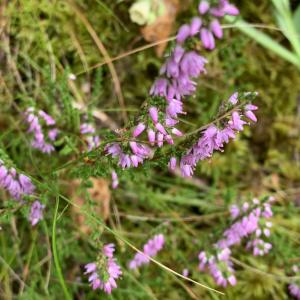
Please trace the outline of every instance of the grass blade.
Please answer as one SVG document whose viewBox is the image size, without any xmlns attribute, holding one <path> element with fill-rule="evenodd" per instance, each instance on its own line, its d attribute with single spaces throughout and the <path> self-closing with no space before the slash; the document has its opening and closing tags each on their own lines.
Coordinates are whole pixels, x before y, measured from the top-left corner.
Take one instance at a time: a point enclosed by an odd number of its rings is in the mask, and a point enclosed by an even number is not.
<svg viewBox="0 0 300 300">
<path fill-rule="evenodd" d="M 67 287 L 65 283 L 61 268 L 57 252 L 56 239 L 56 226 L 57 218 L 59 203 L 59 196 L 57 196 L 56 199 L 56 204 L 54 214 L 52 230 L 52 248 L 54 260 L 54 262 L 56 269 L 59 281 L 62 287 L 65 297 L 65 299 L 70 300 L 72 300 L 72 298 L 68 291 Z"/>
<path fill-rule="evenodd" d="M 242 20 L 239 20 L 234 23 L 234 26 L 257 42 L 257 43 L 277 54 L 277 55 L 291 63 L 300 69 L 300 61 L 297 56 L 295 54 L 279 44 L 279 43 L 275 41 L 268 35 L 254 28 L 248 23 Z M 225 17 L 227 21 L 232 22 L 233 19 L 229 17 Z"/>
</svg>

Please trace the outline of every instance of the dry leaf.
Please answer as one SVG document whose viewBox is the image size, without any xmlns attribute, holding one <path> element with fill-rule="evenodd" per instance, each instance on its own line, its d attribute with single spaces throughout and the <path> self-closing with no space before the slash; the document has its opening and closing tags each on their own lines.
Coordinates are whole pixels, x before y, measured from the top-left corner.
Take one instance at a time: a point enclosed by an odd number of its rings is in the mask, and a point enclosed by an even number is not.
<svg viewBox="0 0 300 300">
<path fill-rule="evenodd" d="M 269 189 L 275 190 L 279 190 L 281 189 L 280 178 L 278 175 L 278 174 L 273 173 L 268 176 L 265 176 L 262 181 L 264 187 L 268 188 Z"/>
<path fill-rule="evenodd" d="M 172 32 L 172 30 L 177 14 L 179 10 L 179 0 L 164 0 L 166 8 L 165 13 L 157 18 L 155 22 L 142 28 L 141 32 L 146 41 L 153 42 L 163 40 L 168 38 Z M 162 56 L 165 49 L 167 45 L 167 42 L 159 44 L 156 48 L 156 54 L 160 57 Z"/>
<path fill-rule="evenodd" d="M 94 201 L 94 212 L 99 215 L 105 220 L 107 220 L 110 214 L 110 204 L 111 194 L 109 186 L 110 184 L 108 180 L 101 178 L 90 178 L 91 181 L 94 187 L 89 188 L 88 191 L 92 200 Z M 85 215 L 80 212 L 80 207 L 84 206 L 85 200 L 83 195 L 78 195 L 77 190 L 80 183 L 77 179 L 72 182 L 72 190 L 70 191 L 73 202 L 79 207 L 72 206 L 72 216 L 78 227 L 81 232 L 85 234 L 90 234 L 91 230 L 88 225 L 86 225 L 85 219 Z"/>
</svg>

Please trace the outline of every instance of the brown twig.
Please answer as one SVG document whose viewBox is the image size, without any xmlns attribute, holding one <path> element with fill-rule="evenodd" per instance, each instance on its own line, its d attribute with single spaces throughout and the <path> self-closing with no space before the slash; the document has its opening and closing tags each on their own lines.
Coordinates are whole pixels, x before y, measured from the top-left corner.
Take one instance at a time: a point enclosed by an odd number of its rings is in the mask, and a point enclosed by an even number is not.
<svg viewBox="0 0 300 300">
<path fill-rule="evenodd" d="M 169 42 L 175 40 L 176 37 L 172 37 L 165 39 L 161 40 L 148 44 L 144 46 L 139 47 L 130 51 L 123 53 L 113 58 L 112 58 L 108 61 L 106 60 L 95 65 L 89 68 L 88 69 L 87 71 L 85 70 L 76 74 L 78 76 L 83 74 L 89 71 L 107 64 L 121 59 L 136 53 L 152 48 L 163 43 Z"/>
<path fill-rule="evenodd" d="M 94 69 L 107 64 L 111 62 L 116 61 L 136 53 L 149 49 L 161 44 L 172 41 L 176 39 L 176 36 L 173 36 L 166 39 L 163 39 L 137 48 L 119 55 L 109 60 L 106 60 L 92 66 L 86 71 L 85 70 L 76 74 L 77 75 L 81 75 L 86 72 Z M 270 26 L 262 24 L 249 24 L 245 26 L 237 26 L 233 24 L 234 25 L 222 25 L 223 30 L 224 29 L 232 29 L 240 27 L 247 27 L 265 29 L 277 31 L 282 31 L 282 30 L 274 26 Z"/>
</svg>

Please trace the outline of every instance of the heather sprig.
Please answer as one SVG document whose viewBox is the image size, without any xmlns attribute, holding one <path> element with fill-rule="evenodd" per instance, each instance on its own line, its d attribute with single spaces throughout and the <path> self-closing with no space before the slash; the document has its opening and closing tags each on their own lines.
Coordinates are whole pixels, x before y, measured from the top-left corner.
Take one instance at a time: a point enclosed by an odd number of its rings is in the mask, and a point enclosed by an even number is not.
<svg viewBox="0 0 300 300">
<path fill-rule="evenodd" d="M 28 126 L 28 133 L 32 134 L 31 146 L 36 149 L 40 150 L 41 152 L 49 154 L 55 150 L 53 144 L 56 140 L 59 132 L 57 128 L 54 127 L 56 124 L 55 120 L 52 117 L 42 110 L 37 110 L 33 107 L 29 107 L 25 112 L 25 121 Z"/>
<path fill-rule="evenodd" d="M 233 286 L 236 285 L 237 281 L 234 273 L 233 264 L 230 259 L 231 251 L 228 247 L 223 249 L 217 249 L 215 254 L 210 255 L 203 251 L 199 253 L 198 257 L 199 261 L 199 269 L 202 271 L 208 270 L 211 275 L 214 279 L 217 285 L 225 287 L 229 284 Z"/>
<path fill-rule="evenodd" d="M 149 264 L 150 260 L 149 257 L 153 257 L 157 255 L 159 251 L 161 251 L 165 243 L 165 239 L 163 234 L 159 234 L 157 235 L 156 235 L 146 243 L 143 247 L 143 251 L 141 254 L 140 252 L 135 255 L 133 259 L 129 262 L 129 268 L 132 269 L 136 269 L 142 266 L 142 265 Z"/>
<path fill-rule="evenodd" d="M 28 196 L 33 196 L 34 192 L 35 192 L 36 188 L 31 179 L 27 176 L 25 174 L 19 173 L 17 171 L 13 166 L 9 167 L 6 165 L 5 160 L 7 161 L 7 164 L 13 164 L 6 158 L 8 157 L 3 157 L 4 160 L 0 159 L 0 187 L 6 190 L 13 199 L 21 203 L 21 205 L 27 205 L 29 202 L 26 201 Z M 32 226 L 36 225 L 43 217 L 43 209 L 46 207 L 37 200 L 36 199 L 31 205 L 30 212 L 28 217 L 30 221 Z"/>
<path fill-rule="evenodd" d="M 252 203 L 244 202 L 240 208 L 238 205 L 231 205 L 230 212 L 233 223 L 223 233 L 223 237 L 214 244 L 214 248 L 210 254 L 204 251 L 199 252 L 199 269 L 202 271 L 208 270 L 215 280 L 216 284 L 225 287 L 230 283 L 231 285 L 235 285 L 237 282 L 234 272 L 233 263 L 230 259 L 230 257 L 233 246 L 240 245 L 244 242 L 246 242 L 246 249 L 252 249 L 253 255 L 255 256 L 259 255 L 260 256 L 267 254 L 273 245 L 263 239 L 263 235 L 269 238 L 272 225 L 269 219 L 273 216 L 271 205 L 274 201 L 274 197 L 269 197 L 260 201 L 256 198 L 253 199 Z"/>
<path fill-rule="evenodd" d="M 88 280 L 94 290 L 99 289 L 103 290 L 106 294 L 111 294 L 113 289 L 117 288 L 116 280 L 119 279 L 122 274 L 121 268 L 117 263 L 116 259 L 114 256 L 115 248 L 115 244 L 107 244 L 102 247 L 102 251 L 98 255 L 96 262 L 88 263 L 85 267 L 85 274 L 89 276 Z"/>
<path fill-rule="evenodd" d="M 223 232 L 223 239 L 217 242 L 218 247 L 222 248 L 231 247 L 240 244 L 243 240 L 243 239 L 251 237 L 247 244 L 247 249 L 253 249 L 253 255 L 258 255 L 262 256 L 270 251 L 272 245 L 263 241 L 263 237 L 269 238 L 270 234 L 270 228 L 273 226 L 269 219 L 273 216 L 272 207 L 273 197 L 269 197 L 266 201 L 261 202 L 256 198 L 253 199 L 252 204 L 247 202 L 243 203 L 242 207 L 239 208 L 237 205 L 233 205 L 230 210 L 234 223 L 227 229 Z"/>
<path fill-rule="evenodd" d="M 4 161 L 0 159 L 0 187 L 5 189 L 10 195 L 13 199 L 20 201 L 26 196 L 30 195 L 34 192 L 35 188 L 35 187 L 30 178 L 22 173 L 18 173 L 14 167 L 7 167 Z"/>
<path fill-rule="evenodd" d="M 244 126 L 250 124 L 248 121 L 256 122 L 257 120 L 253 112 L 258 109 L 258 108 L 250 103 L 241 103 L 242 105 L 235 109 L 231 108 L 238 103 L 238 93 L 234 93 L 229 99 L 228 102 L 221 106 L 221 114 L 223 114 L 225 109 L 231 109 L 232 113 L 227 118 L 223 118 L 219 124 L 213 124 L 208 127 L 202 132 L 200 137 L 196 143 L 180 158 L 180 166 L 181 172 L 184 177 L 189 177 L 193 175 L 196 166 L 198 162 L 209 158 L 213 155 L 214 151 L 219 151 L 223 152 L 224 145 L 228 143 L 231 140 L 235 139 L 237 134 L 238 133 L 244 130 Z M 171 166 L 174 169 L 175 161 L 173 157 L 173 162 L 169 161 Z M 252 96 L 252 93 L 246 93 L 242 96 L 245 97 Z M 247 120 L 242 119 L 245 116 Z"/>
<path fill-rule="evenodd" d="M 196 79 L 201 75 L 206 73 L 205 65 L 209 62 L 195 50 L 184 46 L 188 39 L 194 38 L 198 35 L 201 29 L 201 37 L 204 47 L 208 48 L 213 49 L 212 45 L 207 47 L 208 36 L 212 44 L 213 36 L 211 39 L 212 34 L 202 34 L 208 30 L 202 28 L 203 22 L 199 17 L 194 17 L 190 24 L 186 24 L 180 27 L 177 35 L 176 44 L 160 70 L 160 75 L 155 81 L 150 90 L 150 96 L 147 102 L 144 106 L 144 112 L 138 117 L 138 121 L 132 130 L 128 130 L 133 138 L 138 138 L 146 131 L 150 146 L 161 148 L 164 143 L 174 145 L 174 138 L 183 136 L 183 134 L 176 126 L 179 122 L 178 116 L 184 114 L 183 101 L 186 97 L 194 94 L 197 86 Z M 118 165 L 123 168 L 137 167 L 152 155 L 149 147 L 137 142 L 133 143 L 117 144 L 115 143 L 109 144 L 106 149 L 107 153 L 114 158 L 118 158 Z M 210 8 L 208 3 L 201 2 L 199 8 L 199 12 L 205 20 L 207 11 L 215 17 L 221 17 L 227 14 L 237 15 L 238 10 L 226 0 L 220 0 L 217 5 Z M 217 37 L 221 38 L 220 30 L 220 26 L 216 18 L 211 25 L 213 31 Z M 183 162 L 186 167 L 183 167 L 183 174 L 187 176 L 191 175 L 191 170 L 187 170 L 189 166 Z M 207 9 L 203 10 L 203 5 L 207 5 Z M 170 167 L 174 167 L 174 158 L 173 163 Z"/>
<path fill-rule="evenodd" d="M 191 141 L 177 126 L 179 122 L 179 116 L 184 114 L 184 99 L 195 94 L 197 85 L 196 79 L 206 72 L 205 65 L 209 62 L 199 54 L 198 46 L 200 29 L 207 23 L 206 19 L 215 18 L 211 23 L 212 29 L 216 36 L 222 37 L 217 32 L 217 19 L 227 14 L 238 15 L 238 10 L 226 0 L 214 1 L 210 4 L 203 0 L 199 6 L 199 13 L 201 17 L 196 17 L 192 19 L 191 23 L 181 26 L 178 32 L 175 45 L 170 52 L 160 70 L 159 76 L 151 87 L 148 98 L 142 108 L 139 116 L 125 128 L 114 131 L 116 141 L 105 143 L 105 153 L 112 157 L 112 163 L 123 169 L 136 168 L 144 163 L 144 161 L 153 158 L 158 149 L 167 144 L 171 148 L 168 165 L 169 169 L 174 170 L 179 160 L 182 175 L 188 177 L 192 175 L 198 162 L 211 156 L 215 150 L 223 151 L 223 146 L 236 136 L 236 133 L 243 130 L 244 125 L 249 124 L 242 117 L 255 122 L 257 121 L 254 111 L 258 108 L 250 103 L 233 111 L 227 123 L 213 124 L 206 129 L 198 141 L 188 150 L 180 150 L 184 155 L 179 156 L 174 141 L 179 138 L 187 138 L 186 145 Z M 99 137 L 94 135 L 95 131 L 91 123 L 83 123 L 81 127 L 81 132 L 85 137 L 89 151 L 99 148 L 100 143 Z M 241 96 L 235 93 L 229 100 L 225 107 L 236 104 Z M 113 186 L 117 186 L 116 174 L 113 172 Z M 204 39 L 201 43 L 206 44 Z"/>
</svg>

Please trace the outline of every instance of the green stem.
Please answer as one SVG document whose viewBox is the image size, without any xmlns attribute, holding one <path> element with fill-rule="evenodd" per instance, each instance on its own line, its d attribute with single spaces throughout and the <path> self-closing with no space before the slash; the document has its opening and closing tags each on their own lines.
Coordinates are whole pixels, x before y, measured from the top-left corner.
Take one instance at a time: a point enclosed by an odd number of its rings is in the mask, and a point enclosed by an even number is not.
<svg viewBox="0 0 300 300">
<path fill-rule="evenodd" d="M 59 196 L 57 196 L 56 199 L 56 203 L 55 207 L 53 223 L 52 230 L 52 248 L 54 260 L 54 262 L 56 269 L 59 281 L 62 287 L 63 291 L 65 295 L 65 299 L 70 300 L 72 300 L 72 298 L 68 291 L 67 287 L 65 283 L 61 268 L 57 252 L 56 235 L 56 224 L 58 211 L 59 203 Z"/>
</svg>

